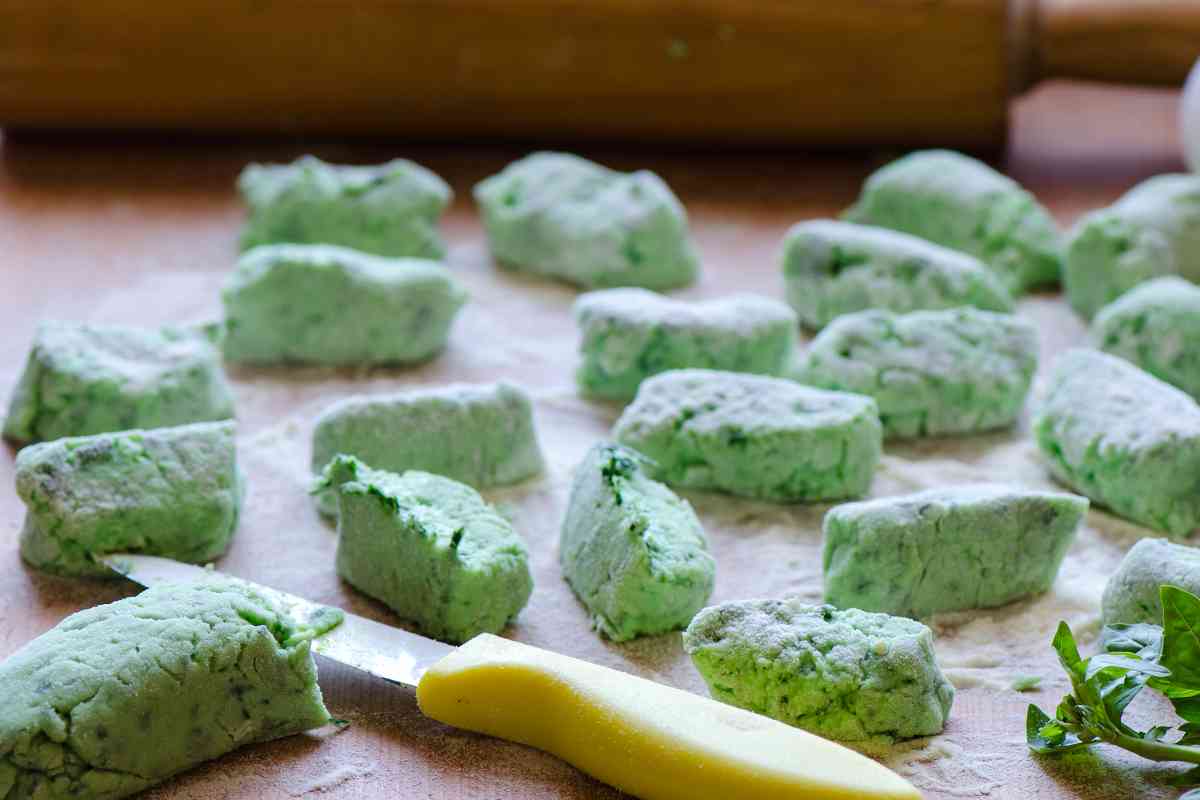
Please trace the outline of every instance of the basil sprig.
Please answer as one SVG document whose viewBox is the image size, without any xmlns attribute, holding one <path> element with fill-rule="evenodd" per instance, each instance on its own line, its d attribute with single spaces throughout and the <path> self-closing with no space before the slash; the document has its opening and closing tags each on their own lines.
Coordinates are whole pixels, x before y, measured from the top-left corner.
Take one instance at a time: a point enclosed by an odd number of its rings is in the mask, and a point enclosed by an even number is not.
<svg viewBox="0 0 1200 800">
<path fill-rule="evenodd" d="M 1200 598 L 1177 587 L 1166 585 L 1159 588 L 1163 611 L 1162 627 L 1146 623 L 1106 625 L 1101 636 L 1103 652 L 1083 660 L 1069 625 L 1060 622 L 1052 643 L 1072 685 L 1072 692 L 1061 700 L 1052 719 L 1036 705 L 1029 705 L 1026 720 L 1026 739 L 1033 752 L 1050 754 L 1069 752 L 1100 743 L 1108 743 L 1155 761 L 1200 763 Z M 1143 731 L 1123 723 L 1122 716 L 1129 703 L 1147 686 L 1167 696 L 1183 723 L 1177 726 L 1161 724 Z M 1200 765 L 1176 779 L 1180 786 L 1200 786 Z M 1200 800 L 1200 789 L 1192 789 L 1179 800 Z"/>
</svg>

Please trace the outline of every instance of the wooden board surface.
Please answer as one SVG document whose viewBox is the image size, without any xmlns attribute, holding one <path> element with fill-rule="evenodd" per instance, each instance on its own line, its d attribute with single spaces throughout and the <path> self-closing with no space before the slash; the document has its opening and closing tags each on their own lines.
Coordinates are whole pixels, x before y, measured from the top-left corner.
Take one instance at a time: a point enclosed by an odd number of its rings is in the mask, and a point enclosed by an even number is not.
<svg viewBox="0 0 1200 800">
<path fill-rule="evenodd" d="M 453 264 L 474 295 L 441 359 L 415 370 L 233 372 L 240 420 L 240 448 L 252 485 L 243 523 L 223 569 L 387 621 L 388 613 L 339 584 L 332 570 L 334 534 L 313 512 L 304 493 L 308 424 L 325 403 L 344 394 L 455 380 L 513 378 L 529 385 L 538 398 L 538 421 L 551 458 L 547 478 L 490 496 L 511 508 L 534 553 L 537 591 L 511 636 L 695 690 L 702 688 L 673 637 L 664 637 L 620 647 L 603 643 L 587 630 L 585 616 L 557 575 L 555 545 L 569 467 L 612 419 L 615 408 L 582 403 L 570 388 L 575 344 L 569 319 L 570 290 L 494 270 L 469 195 L 469 186 L 523 151 L 442 146 L 200 143 L 42 141 L 24 136 L 0 144 L 0 394 L 7 399 L 37 320 L 45 317 L 153 324 L 210 317 L 219 311 L 216 292 L 232 261 L 241 211 L 233 189 L 234 175 L 247 160 L 283 160 L 310 149 L 333 160 L 371 161 L 402 154 L 425 163 L 449 179 L 459 196 L 444 222 Z M 420 717 L 410 693 L 335 667 L 324 667 L 320 680 L 332 711 L 351 726 L 250 748 L 191 772 L 148 794 L 156 798 L 268 798 L 314 794 L 340 798 L 610 798 L 618 795 L 551 758 L 521 747 L 450 730 Z M 851 202 L 863 177 L 892 153 L 836 155 L 683 153 L 588 151 L 614 166 L 655 168 L 674 186 L 689 209 L 706 266 L 702 282 L 683 296 L 701 297 L 748 289 L 779 296 L 777 246 L 786 226 L 800 219 L 834 214 Z M 1007 169 L 1039 195 L 1063 225 L 1153 173 L 1179 169 L 1172 94 L 1056 86 L 1041 90 L 1018 106 Z M 1007 779 L 964 783 L 930 768 L 917 771 L 929 798 L 974 796 L 1042 798 L 1170 797 L 1159 781 L 1168 770 L 1150 770 L 1152 793 L 1122 774 L 1097 773 L 1097 761 L 1039 762 L 1023 753 L 1020 721 L 1029 698 L 1051 705 L 1063 684 L 1053 681 L 1030 697 L 978 687 L 961 690 L 947 737 L 952 741 L 1001 742 Z M 716 600 L 796 591 L 811 597 L 819 590 L 819 567 L 794 555 L 813 553 L 823 507 L 784 509 L 694 494 L 719 560 Z M 0 456 L 0 658 L 7 655 L 72 611 L 133 593 L 129 585 L 47 578 L 22 567 L 15 550 L 22 509 L 12 492 L 12 451 Z M 954 443 L 904 451 L 911 459 L 955 457 Z M 1023 312 L 1039 316 L 1059 301 L 1048 295 L 1022 305 Z M 1009 447 L 1006 437 L 991 437 L 982 446 Z M 1063 341 L 1082 330 L 1066 322 Z"/>
</svg>

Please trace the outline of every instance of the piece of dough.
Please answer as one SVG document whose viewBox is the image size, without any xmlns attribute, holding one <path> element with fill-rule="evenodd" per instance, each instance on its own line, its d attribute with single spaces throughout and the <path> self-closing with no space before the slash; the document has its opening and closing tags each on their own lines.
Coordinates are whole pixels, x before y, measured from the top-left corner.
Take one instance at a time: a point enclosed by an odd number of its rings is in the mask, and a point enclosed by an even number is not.
<svg viewBox="0 0 1200 800">
<path fill-rule="evenodd" d="M 1038 361 L 1037 329 L 1030 323 L 1017 317 L 969 308 L 896 314 L 879 309 L 839 316 L 814 339 L 807 351 L 796 379 L 813 386 L 868 395 L 876 400 L 886 436 L 913 437 L 972 433 L 1011 426 L 1021 414 Z"/>
<path fill-rule="evenodd" d="M 37 441 L 140 428 L 153 428 L 232 418 L 233 397 L 221 368 L 219 355 L 208 330 L 184 327 L 147 328 L 55 322 L 44 322 L 39 325 L 23 372 L 11 400 L 3 431 L 5 437 L 18 442 Z"/>
<path fill-rule="evenodd" d="M 117 577 L 108 567 L 96 563 L 90 556 L 118 552 L 138 552 L 202 564 L 221 555 L 228 547 L 237 524 L 243 493 L 243 479 L 237 465 L 234 422 L 224 421 L 69 438 L 28 446 L 19 452 L 16 462 L 16 491 L 28 509 L 20 541 L 21 557 L 34 567 L 57 574 Z"/>
<path fill-rule="evenodd" d="M 1175 274 L 1190 280 L 1200 280 L 1200 175 L 1158 175 L 1137 185 L 1111 206 L 1091 212 L 1080 218 L 1068 235 L 1063 282 L 1067 300 L 1079 314 L 1089 319 L 1101 308 L 1138 284 L 1158 276 Z"/>
<path fill-rule="evenodd" d="M 509 522 L 470 487 L 441 476 L 412 470 L 399 474 L 372 469 L 351 456 L 337 456 L 325 471 L 325 482 L 338 491 L 338 530 L 337 573 L 362 592 L 382 601 L 404 619 L 414 622 L 423 634 L 457 645 L 481 633 L 497 633 L 515 618 L 528 601 L 533 587 L 526 546 Z"/>
<path fill-rule="evenodd" d="M 706 537 L 692 506 L 646 475 L 644 458 L 632 450 L 601 442 L 593 447 L 575 471 L 562 530 L 559 555 L 564 576 L 589 612 L 596 630 L 613 641 L 626 641 L 641 636 L 684 628 L 712 594 L 716 565 L 708 550 Z"/>
<path fill-rule="evenodd" d="M 1091 341 L 1096 347 L 1127 360 L 1153 375 L 1181 389 L 1196 398 L 1200 398 L 1200 350 L 1196 346 L 1200 339 L 1200 287 L 1176 276 L 1167 276 L 1143 282 L 1101 309 L 1093 320 L 1090 330 Z"/>
<path fill-rule="evenodd" d="M 1012 293 L 1018 294 L 1037 286 L 1057 284 L 1062 262 L 1059 232 L 1052 216 L 1034 197 L 1014 181 L 980 161 L 951 150 L 916 151 L 879 169 L 866 180 L 858 202 L 843 215 L 848 221 L 890 228 L 920 237 L 940 245 L 969 253 L 986 263 Z"/>
<path fill-rule="evenodd" d="M 223 287 L 224 324 L 223 351 L 227 361 L 252 364 L 302 363 L 328 365 L 408 364 L 428 360 L 444 349 L 454 318 L 467 300 L 467 293 L 446 266 L 430 260 L 384 258 L 333 245 L 267 245 L 245 253 Z"/>
<path fill-rule="evenodd" d="M 438 231 L 439 219 L 453 197 L 450 187 L 432 171 L 410 161 L 399 159 L 372 166 L 347 166 L 328 164 L 310 155 L 289 164 L 248 165 L 238 178 L 238 187 L 250 213 L 241 235 L 242 250 L 264 244 L 287 243 L 322 243 L 340 245 L 383 256 L 442 259 L 447 251 Z"/>
<path fill-rule="evenodd" d="M 831 739 L 846 741 L 886 741 L 939 734 L 943 729 L 956 692 L 936 664 L 931 629 L 913 620 L 857 610 L 804 604 L 797 598 L 781 600 L 755 600 L 727 603 L 700 611 L 684 634 L 684 647 L 715 699 L 760 713 Z"/>
<path fill-rule="evenodd" d="M 581 362 L 575 377 L 583 394 L 626 401 L 634 396 L 642 380 L 669 369 L 700 368 L 781 376 L 791 365 L 797 341 L 797 317 L 786 304 L 756 295 L 740 294 L 707 301 L 689 302 L 670 298 L 643 289 L 629 288 L 590 292 L 577 299 L 573 312 L 581 333 Z"/>
<path fill-rule="evenodd" d="M 690 237 L 685 210 L 666 184 L 656 174 L 643 170 L 631 173 L 620 173 L 570 154 L 542 152 L 525 157 L 478 184 L 474 191 L 494 259 L 502 266 L 554 278 L 586 288 L 637 286 L 653 289 L 668 289 L 692 284 L 698 270 L 698 258 Z"/>
<path fill-rule="evenodd" d="M 215 577 L 202 583 L 162 584 L 134 597 L 74 614 L 0 663 L 0 682 L 6 698 L 0 709 L 0 796 L 8 800 L 118 800 L 247 744 L 274 739 L 325 725 L 331 720 L 322 701 L 309 640 L 340 623 L 342 613 L 328 608 L 312 620 L 295 620 L 243 583 Z"/>
<path fill-rule="evenodd" d="M 444 476 L 479 489 L 511 484 L 539 475 L 545 467 L 536 432 L 531 399 L 521 387 L 504 381 L 490 384 L 455 384 L 376 396 L 353 396 L 339 400 L 323 412 L 314 425 L 311 469 L 318 475 L 336 454 L 353 455 L 376 469 L 392 472 L 419 470 Z M 317 494 L 319 508 L 326 514 L 335 514 L 336 506 L 330 493 Z"/>
<path fill-rule="evenodd" d="M 820 329 L 842 314 L 876 308 L 899 312 L 972 306 L 986 310 L 1010 312 L 1014 301 L 999 278 L 975 257 L 890 229 L 828 220 L 814 220 L 796 224 L 788 231 L 783 244 L 783 270 L 788 300 L 806 327 Z"/>
<path fill-rule="evenodd" d="M 836 506 L 824 517 L 824 599 L 835 606 L 921 618 L 934 613 L 993 607 L 1049 590 L 1089 504 L 1085 498 L 1065 493 L 1027 490 L 1017 487 L 984 484 L 951 487 Z"/>
<path fill-rule="evenodd" d="M 1048 382 L 1048 387 L 1033 424 L 1035 438 L 1054 476 L 1097 503 L 1130 520 L 1183 537 L 1200 525 L 1200 406 L 1188 395 L 1119 358 L 1096 351 L 1076 349 L 1059 356 Z"/>
<path fill-rule="evenodd" d="M 1102 620 L 1104 625 L 1147 623 L 1160 626 L 1164 623 L 1159 589 L 1164 585 L 1171 585 L 1195 594 L 1200 594 L 1200 548 L 1177 544 L 1161 539 L 1145 538 L 1138 541 L 1128 552 L 1106 584 L 1102 599 Z"/>
<path fill-rule="evenodd" d="M 869 489 L 881 452 L 881 427 L 875 402 L 866 396 L 811 388 L 789 380 L 709 370 L 676 370 L 659 374 L 643 383 L 633 403 L 626 408 L 614 427 L 614 439 L 650 457 L 646 469 L 656 478 L 681 487 L 718 490 L 745 496 L 784 502 L 812 502 L 862 496 Z"/>
</svg>

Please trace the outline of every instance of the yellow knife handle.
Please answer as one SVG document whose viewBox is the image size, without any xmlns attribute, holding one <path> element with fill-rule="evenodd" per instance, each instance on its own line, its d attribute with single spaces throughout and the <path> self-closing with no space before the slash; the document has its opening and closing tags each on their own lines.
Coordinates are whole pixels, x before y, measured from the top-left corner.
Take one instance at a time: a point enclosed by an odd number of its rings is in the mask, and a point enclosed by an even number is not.
<svg viewBox="0 0 1200 800">
<path fill-rule="evenodd" d="M 759 715 L 631 675 L 487 634 L 476 637 L 437 663 L 423 676 L 416 693 L 422 713 L 443 723 L 528 745 L 554 754 L 601 781 L 644 800 L 895 800 L 919 800 L 921 796 L 907 781 L 867 757 L 816 736 Z"/>
</svg>

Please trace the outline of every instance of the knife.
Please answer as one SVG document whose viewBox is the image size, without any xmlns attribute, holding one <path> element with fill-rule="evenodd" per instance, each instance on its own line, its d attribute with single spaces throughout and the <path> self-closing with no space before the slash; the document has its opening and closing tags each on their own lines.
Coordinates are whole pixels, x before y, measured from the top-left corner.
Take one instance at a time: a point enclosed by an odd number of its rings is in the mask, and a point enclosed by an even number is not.
<svg viewBox="0 0 1200 800">
<path fill-rule="evenodd" d="M 312 651 L 387 681 L 416 687 L 419 709 L 442 723 L 524 744 L 556 755 L 593 777 L 644 800 L 920 800 L 921 794 L 903 778 L 855 751 L 771 719 L 648 680 L 485 633 L 457 647 L 348 613 L 341 624 L 316 639 Z M 109 567 L 142 586 L 205 580 L 215 574 L 211 569 L 147 555 L 115 554 L 97 558 Z M 268 587 L 250 584 L 298 619 L 311 619 L 325 607 Z"/>
</svg>

